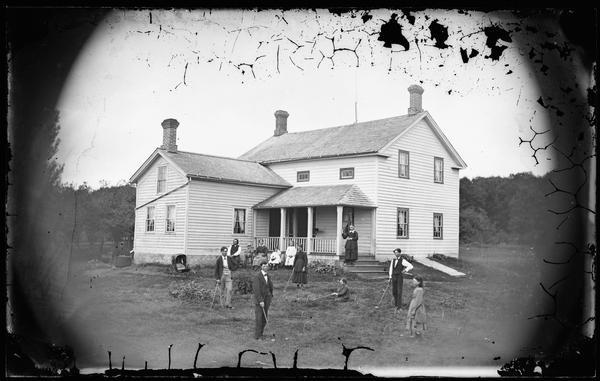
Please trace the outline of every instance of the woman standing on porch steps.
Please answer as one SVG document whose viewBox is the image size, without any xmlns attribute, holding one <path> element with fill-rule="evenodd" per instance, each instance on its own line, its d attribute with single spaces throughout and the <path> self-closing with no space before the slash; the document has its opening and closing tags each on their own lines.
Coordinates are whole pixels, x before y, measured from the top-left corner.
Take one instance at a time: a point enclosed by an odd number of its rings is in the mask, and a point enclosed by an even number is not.
<svg viewBox="0 0 600 381">
<path fill-rule="evenodd" d="M 358 234 L 355 229 L 354 225 L 350 225 L 348 230 L 345 229 L 342 234 L 342 238 L 346 239 L 345 248 L 345 253 L 344 264 L 353 264 L 357 260 L 358 254 L 358 247 L 357 242 L 358 238 Z"/>
</svg>

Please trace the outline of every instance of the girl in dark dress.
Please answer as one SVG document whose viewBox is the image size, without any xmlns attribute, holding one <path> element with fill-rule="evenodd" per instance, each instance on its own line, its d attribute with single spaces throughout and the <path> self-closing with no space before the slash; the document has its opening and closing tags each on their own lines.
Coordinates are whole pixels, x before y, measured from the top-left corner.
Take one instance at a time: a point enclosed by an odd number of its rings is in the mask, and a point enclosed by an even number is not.
<svg viewBox="0 0 600 381">
<path fill-rule="evenodd" d="M 301 287 L 307 283 L 307 265 L 308 263 L 307 258 L 307 254 L 298 246 L 298 251 L 295 256 L 293 268 L 293 275 L 292 282 L 297 284 L 297 287 Z"/>
<path fill-rule="evenodd" d="M 342 235 L 343 238 L 346 239 L 345 248 L 345 257 L 344 262 L 348 264 L 353 264 L 357 260 L 358 254 L 358 244 L 357 246 L 358 234 L 353 225 L 350 225 L 348 231 L 344 231 Z"/>
</svg>

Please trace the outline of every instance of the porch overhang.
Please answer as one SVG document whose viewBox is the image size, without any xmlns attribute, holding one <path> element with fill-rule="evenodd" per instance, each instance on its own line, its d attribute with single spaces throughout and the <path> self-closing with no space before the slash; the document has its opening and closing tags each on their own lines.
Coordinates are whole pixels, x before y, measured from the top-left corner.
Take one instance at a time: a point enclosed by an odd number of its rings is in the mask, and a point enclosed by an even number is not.
<svg viewBox="0 0 600 381">
<path fill-rule="evenodd" d="M 335 206 L 344 206 L 370 208 L 376 208 L 376 206 L 355 183 L 345 185 L 317 186 L 309 186 L 295 187 L 287 189 L 254 206 L 254 209 L 289 208 L 300 207 Z"/>
</svg>

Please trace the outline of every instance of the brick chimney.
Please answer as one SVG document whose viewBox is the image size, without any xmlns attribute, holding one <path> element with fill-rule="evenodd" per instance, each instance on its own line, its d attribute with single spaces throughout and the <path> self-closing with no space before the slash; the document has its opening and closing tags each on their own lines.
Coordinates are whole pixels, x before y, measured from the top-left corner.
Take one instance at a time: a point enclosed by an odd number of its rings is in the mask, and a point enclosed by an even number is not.
<svg viewBox="0 0 600 381">
<path fill-rule="evenodd" d="M 409 85 L 408 89 L 410 96 L 410 101 L 408 111 L 408 115 L 412 115 L 423 111 L 422 106 L 422 96 L 424 89 L 418 85 L 414 84 L 410 86 Z"/>
<path fill-rule="evenodd" d="M 285 111 L 281 110 L 277 110 L 274 114 L 275 115 L 276 123 L 276 127 L 274 132 L 274 136 L 279 136 L 284 134 L 288 132 L 287 129 L 287 119 L 289 115 L 289 113 Z"/>
<path fill-rule="evenodd" d="M 167 119 L 162 122 L 163 132 L 163 143 L 160 148 L 164 149 L 170 152 L 177 152 L 176 135 L 176 130 L 180 123 L 175 119 Z"/>
</svg>

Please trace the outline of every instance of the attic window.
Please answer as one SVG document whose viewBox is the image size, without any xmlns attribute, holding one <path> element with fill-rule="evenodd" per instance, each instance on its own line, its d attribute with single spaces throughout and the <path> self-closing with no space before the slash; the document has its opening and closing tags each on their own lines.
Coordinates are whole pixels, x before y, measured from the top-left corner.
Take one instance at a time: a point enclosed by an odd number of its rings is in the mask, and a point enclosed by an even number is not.
<svg viewBox="0 0 600 381">
<path fill-rule="evenodd" d="M 157 186 L 157 193 L 164 193 L 166 189 L 166 175 L 167 167 L 165 166 L 160 166 L 159 168 L 158 166 Z"/>
<path fill-rule="evenodd" d="M 340 179 L 354 179 L 354 168 L 340 168 Z"/>
<path fill-rule="evenodd" d="M 297 174 L 297 182 L 308 182 L 310 179 L 310 171 L 298 171 Z"/>
</svg>

